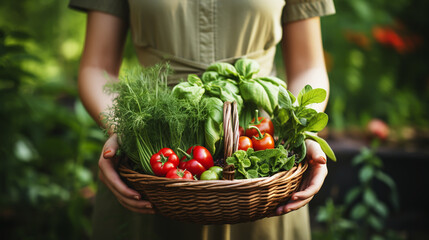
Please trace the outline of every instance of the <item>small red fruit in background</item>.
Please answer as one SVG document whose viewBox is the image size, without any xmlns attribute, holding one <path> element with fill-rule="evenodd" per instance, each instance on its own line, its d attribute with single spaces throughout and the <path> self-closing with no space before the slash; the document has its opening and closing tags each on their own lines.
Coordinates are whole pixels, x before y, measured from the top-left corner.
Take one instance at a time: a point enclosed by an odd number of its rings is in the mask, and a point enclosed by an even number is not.
<svg viewBox="0 0 429 240">
<path fill-rule="evenodd" d="M 367 128 L 369 132 L 371 135 L 372 136 L 376 137 L 382 140 L 386 140 L 389 135 L 389 126 L 383 121 L 379 119 L 374 119 L 370 120 L 367 126 Z"/>
</svg>

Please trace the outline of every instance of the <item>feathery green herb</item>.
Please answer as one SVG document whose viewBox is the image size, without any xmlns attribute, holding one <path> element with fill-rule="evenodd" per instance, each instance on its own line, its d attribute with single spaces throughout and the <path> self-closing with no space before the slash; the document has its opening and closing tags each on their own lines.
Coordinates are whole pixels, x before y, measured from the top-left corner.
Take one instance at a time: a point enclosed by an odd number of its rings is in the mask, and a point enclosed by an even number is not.
<svg viewBox="0 0 429 240">
<path fill-rule="evenodd" d="M 174 149 L 180 148 L 185 149 L 195 144 L 204 145 L 204 125 L 208 114 L 204 101 L 200 102 L 181 100 L 174 96 L 171 90 L 167 85 L 167 77 L 170 72 L 168 65 L 155 65 L 154 67 L 146 68 L 137 68 L 126 72 L 120 76 L 120 81 L 106 86 L 107 91 L 116 95 L 113 105 L 106 117 L 108 122 L 112 124 L 120 140 L 120 149 L 126 153 L 128 157 L 140 166 L 142 171 L 148 174 L 153 174 L 149 162 L 150 157 L 164 147 L 168 147 Z"/>
</svg>

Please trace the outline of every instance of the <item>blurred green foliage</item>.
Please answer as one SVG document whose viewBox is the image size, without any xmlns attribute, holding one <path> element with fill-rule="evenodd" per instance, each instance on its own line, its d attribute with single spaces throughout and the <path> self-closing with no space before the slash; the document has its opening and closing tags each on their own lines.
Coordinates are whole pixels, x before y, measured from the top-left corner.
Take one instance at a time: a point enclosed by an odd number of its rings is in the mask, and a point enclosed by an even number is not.
<svg viewBox="0 0 429 240">
<path fill-rule="evenodd" d="M 18 0 L 2 0 L 0 10 L 0 123 L 2 127 L 0 138 L 0 152 L 3 158 L 0 167 L 0 219 L 2 236 L 8 239 L 85 239 L 91 234 L 90 218 L 95 187 L 98 155 L 104 141 L 103 134 L 86 112 L 79 100 L 76 82 L 80 55 L 82 50 L 85 30 L 86 15 L 67 9 L 67 1 L 46 0 L 42 1 Z M 352 124 L 362 126 L 373 117 L 381 118 L 396 126 L 406 125 L 425 126 L 428 122 L 427 106 L 429 102 L 428 85 L 429 74 L 427 66 L 429 51 L 427 26 L 429 21 L 423 12 L 428 8 L 429 3 L 424 1 L 350 0 L 336 0 L 337 15 L 322 18 L 324 43 L 332 90 L 328 111 L 331 127 L 342 131 Z M 124 67 L 138 63 L 129 41 L 126 48 Z M 333 216 L 342 217 L 337 211 Z M 277 58 L 278 67 L 281 61 Z M 285 72 L 280 68 L 279 73 Z"/>
<path fill-rule="evenodd" d="M 350 125 L 364 126 L 371 118 L 381 118 L 394 128 L 406 125 L 416 127 L 425 127 L 428 123 L 428 115 L 427 106 L 429 102 L 429 71 L 427 67 L 428 61 L 429 46 L 426 42 L 429 36 L 425 28 L 428 22 L 424 17 L 423 9 L 428 9 L 429 3 L 420 1 L 408 1 L 404 0 L 392 1 L 381 0 L 371 1 L 356 1 L 336 0 L 337 14 L 333 17 L 327 17 L 322 20 L 322 28 L 327 62 L 331 83 L 331 92 L 330 101 L 327 111 L 331 118 L 331 126 L 339 130 L 343 130 Z"/>
<path fill-rule="evenodd" d="M 94 176 L 96 161 L 104 139 L 103 135 L 77 99 L 76 77 L 79 57 L 81 49 L 84 28 L 74 26 L 84 26 L 84 17 L 68 10 L 62 1 L 46 1 L 37 3 L 33 1 L 3 1 L 0 10 L 0 82 L 0 123 L 2 127 L 0 138 L 0 153 L 3 158 L 0 169 L 0 218 L 2 235 L 7 239 L 85 239 L 90 233 L 90 214 L 92 207 L 90 200 L 95 189 Z"/>
<path fill-rule="evenodd" d="M 352 165 L 358 168 L 358 174 L 359 184 L 348 191 L 345 197 L 343 205 L 335 205 L 332 198 L 327 199 L 326 204 L 318 209 L 316 220 L 324 225 L 324 228 L 313 231 L 313 235 L 314 239 L 324 239 L 329 240 L 333 239 L 350 240 L 364 240 L 368 239 L 379 240 L 400 240 L 405 238 L 398 233 L 387 227 L 386 221 L 391 213 L 391 209 L 395 210 L 399 210 L 399 199 L 396 186 L 394 180 L 383 171 L 383 161 L 376 155 L 376 151 L 380 143 L 379 139 L 373 140 L 371 148 L 363 148 L 360 153 L 353 158 Z M 381 194 L 377 192 L 376 188 L 377 182 L 385 185 L 389 190 L 389 199 L 388 203 L 383 202 Z"/>
</svg>

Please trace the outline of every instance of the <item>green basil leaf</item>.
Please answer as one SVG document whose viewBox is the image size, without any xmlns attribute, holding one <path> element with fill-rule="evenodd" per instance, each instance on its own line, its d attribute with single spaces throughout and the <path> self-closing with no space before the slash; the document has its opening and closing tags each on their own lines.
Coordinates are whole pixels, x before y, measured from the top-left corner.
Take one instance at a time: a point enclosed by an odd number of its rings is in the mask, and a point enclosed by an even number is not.
<svg viewBox="0 0 429 240">
<path fill-rule="evenodd" d="M 242 58 L 243 59 L 239 59 L 234 65 L 238 73 L 243 77 L 247 79 L 253 78 L 252 77 L 252 76 L 260 71 L 260 67 L 258 63 L 254 60 Z"/>
<path fill-rule="evenodd" d="M 285 89 L 287 89 L 287 85 L 286 82 L 281 79 L 280 79 L 276 77 L 271 76 L 267 76 L 265 77 L 260 77 L 261 80 L 265 81 L 270 82 L 275 85 L 278 86 L 280 86 L 284 88 Z"/>
<path fill-rule="evenodd" d="M 264 81 L 259 78 L 254 78 L 254 80 L 258 82 L 264 89 L 267 95 L 270 104 L 269 109 L 264 109 L 266 110 L 268 114 L 272 115 L 272 114 L 274 110 L 278 104 L 278 101 L 279 89 L 282 88 L 270 82 Z"/>
<path fill-rule="evenodd" d="M 281 88 L 279 89 L 278 98 L 278 104 L 281 108 L 286 109 L 292 109 L 293 103 L 288 92 L 285 88 Z"/>
<path fill-rule="evenodd" d="M 251 79 L 247 79 L 249 80 L 242 81 L 239 85 L 240 92 L 242 97 L 246 102 L 250 102 L 264 109 L 267 113 L 271 114 L 273 111 L 270 100 L 269 96 L 268 96 L 266 91 L 263 86 L 256 81 Z"/>
<path fill-rule="evenodd" d="M 184 99 L 188 100 L 192 102 L 199 102 L 204 94 L 206 90 L 202 87 L 195 84 L 193 84 L 189 82 L 181 82 L 174 87 L 172 91 L 172 95 L 179 99 Z"/>
<path fill-rule="evenodd" d="M 307 131 L 314 132 L 318 132 L 324 129 L 328 122 L 328 116 L 326 113 L 320 112 L 319 112 L 309 120 L 307 125 L 304 130 Z"/>
<path fill-rule="evenodd" d="M 278 114 L 275 119 L 278 123 L 280 125 L 285 125 L 290 118 L 290 114 L 288 110 L 281 108 L 278 113 Z"/>
<path fill-rule="evenodd" d="M 203 86 L 203 83 L 201 79 L 195 74 L 189 74 L 187 80 L 191 85 L 195 85 L 201 87 Z"/>
<path fill-rule="evenodd" d="M 315 135 L 311 134 L 305 134 L 306 138 L 312 139 L 313 140 L 317 142 L 318 142 L 321 147 L 322 151 L 326 154 L 328 158 L 333 159 L 331 160 L 336 161 L 336 157 L 333 151 L 327 142 L 323 139 Z"/>
<path fill-rule="evenodd" d="M 305 118 L 310 119 L 314 117 L 318 112 L 315 109 L 311 108 L 299 108 L 298 112 L 297 113 L 297 117 L 301 118 Z"/>
<path fill-rule="evenodd" d="M 302 125 L 300 120 L 297 116 L 294 110 L 292 110 L 291 113 L 293 118 L 295 122 L 295 125 Z"/>
<path fill-rule="evenodd" d="M 288 89 L 287 91 L 291 100 L 292 104 L 296 102 L 296 98 Z"/>
<path fill-rule="evenodd" d="M 207 148 L 212 154 L 216 152 L 216 147 L 217 143 L 221 140 L 222 128 L 222 124 L 216 123 L 212 118 L 208 118 L 205 123 L 205 145 Z"/>
<path fill-rule="evenodd" d="M 215 122 L 219 124 L 223 122 L 223 103 L 221 99 L 214 97 L 206 97 L 202 100 L 206 102 L 205 103 L 207 107 L 209 114 L 209 118 L 212 118 Z"/>
<path fill-rule="evenodd" d="M 216 72 L 220 75 L 225 77 L 234 78 L 238 76 L 238 73 L 235 67 L 232 65 L 228 63 L 218 62 L 220 63 L 215 63 L 209 66 L 206 70 L 207 71 L 212 71 Z"/>
<path fill-rule="evenodd" d="M 295 140 L 292 144 L 292 148 L 297 148 L 301 146 L 301 145 L 306 143 L 304 143 L 305 139 L 305 135 L 304 134 L 300 134 L 298 135 L 297 135 Z"/>
<path fill-rule="evenodd" d="M 207 71 L 203 73 L 202 78 L 201 78 L 204 83 L 206 83 L 206 84 L 219 79 L 220 77 L 219 73 L 218 73 L 214 71 Z"/>
<path fill-rule="evenodd" d="M 306 85 L 306 86 L 300 93 L 298 97 L 298 102 L 301 107 L 304 106 L 314 103 L 319 103 L 323 102 L 326 98 L 326 90 L 322 89 L 323 88 L 311 89 L 312 88 L 308 85 Z"/>
</svg>

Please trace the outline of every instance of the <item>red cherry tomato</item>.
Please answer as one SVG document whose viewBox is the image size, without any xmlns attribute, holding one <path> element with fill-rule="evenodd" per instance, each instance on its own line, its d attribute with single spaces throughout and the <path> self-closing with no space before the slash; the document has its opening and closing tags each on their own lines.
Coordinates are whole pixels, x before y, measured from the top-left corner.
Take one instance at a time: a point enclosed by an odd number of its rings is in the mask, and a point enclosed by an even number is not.
<svg viewBox="0 0 429 240">
<path fill-rule="evenodd" d="M 272 136 L 269 134 L 267 133 L 266 132 L 260 140 L 258 137 L 252 137 L 252 139 L 253 149 L 256 151 L 268 149 L 273 149 L 275 146 L 274 140 Z"/>
<path fill-rule="evenodd" d="M 190 171 L 179 169 L 171 169 L 166 175 L 167 178 L 180 179 L 185 179 L 194 180 L 193 176 Z"/>
<path fill-rule="evenodd" d="M 150 164 L 155 175 L 158 176 L 165 176 L 169 170 L 177 168 L 179 164 L 179 159 L 177 155 L 172 149 L 168 148 L 162 148 L 159 152 L 153 155 L 150 159 Z"/>
<path fill-rule="evenodd" d="M 248 148 L 253 148 L 253 146 L 252 142 L 250 138 L 246 136 L 241 136 L 240 138 L 239 136 L 238 150 L 242 150 L 247 151 Z"/>
<path fill-rule="evenodd" d="M 181 162 L 179 165 L 179 168 L 188 170 L 189 171 L 194 175 L 195 175 L 199 178 L 203 172 L 207 170 L 201 163 L 194 159 L 192 159 L 190 160 L 185 162 Z"/>
<path fill-rule="evenodd" d="M 261 132 L 263 135 L 263 133 L 267 133 L 271 135 L 272 136 L 274 136 L 274 126 L 271 120 L 267 117 L 258 117 L 258 110 L 256 110 L 256 116 L 258 120 L 259 121 L 255 122 L 255 118 L 251 121 L 250 126 L 254 126 L 258 128 Z M 246 130 L 245 135 L 251 138 L 254 136 L 258 136 L 258 132 L 255 129 L 249 128 L 247 129 Z"/>
<path fill-rule="evenodd" d="M 250 128 L 256 130 L 258 134 L 257 136 L 253 136 L 251 140 L 252 140 L 253 148 L 256 151 L 268 149 L 272 149 L 275 147 L 275 143 L 273 138 L 270 134 L 266 133 L 262 134 L 260 130 L 256 127 L 254 126 L 250 126 Z"/>
<path fill-rule="evenodd" d="M 207 171 L 210 167 L 214 166 L 213 158 L 209 151 L 204 147 L 202 146 L 193 146 L 188 149 L 187 152 L 182 151 L 184 150 L 179 149 L 185 156 L 181 159 L 179 164 L 179 168 L 189 170 L 192 174 L 197 176 L 198 178 L 206 169 Z"/>
</svg>

